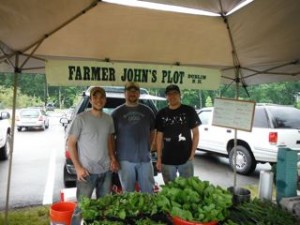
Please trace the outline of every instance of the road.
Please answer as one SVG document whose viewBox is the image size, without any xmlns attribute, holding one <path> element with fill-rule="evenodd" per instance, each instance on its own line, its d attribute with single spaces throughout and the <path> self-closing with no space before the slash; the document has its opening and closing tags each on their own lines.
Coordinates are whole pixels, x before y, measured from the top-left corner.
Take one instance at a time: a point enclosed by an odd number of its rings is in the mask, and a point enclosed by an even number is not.
<svg viewBox="0 0 300 225">
<path fill-rule="evenodd" d="M 31 205 L 50 204 L 54 201 L 59 200 L 59 196 L 60 190 L 63 186 L 62 175 L 64 159 L 64 132 L 63 128 L 59 123 L 59 117 L 52 116 L 54 117 L 50 117 L 50 126 L 46 131 L 34 130 L 29 131 L 15 132 L 13 158 L 11 177 L 11 182 L 9 192 L 9 207 L 13 208 Z M 0 193 L 0 209 L 5 208 L 7 189 L 8 167 L 9 161 L 0 162 Z"/>
<path fill-rule="evenodd" d="M 53 113 L 50 119 L 50 125 L 48 130 L 44 131 L 37 131 L 39 130 L 15 132 L 13 158 L 10 189 L 9 190 L 9 207 L 12 208 L 36 205 L 49 205 L 60 199 L 60 191 L 64 188 L 63 183 L 64 145 L 64 130 L 59 121 L 59 115 Z M 233 186 L 234 182 L 234 175 L 230 168 L 226 158 L 209 154 L 202 152 L 197 152 L 195 159 L 195 175 L 201 179 L 210 181 L 213 185 L 218 185 L 225 187 Z M 6 204 L 7 182 L 9 161 L 0 162 L 0 210 L 4 209 Z M 245 176 L 237 175 L 237 185 L 240 186 L 258 184 L 260 171 L 266 169 L 270 169 L 269 164 L 259 165 L 256 171 L 250 176 Z M 160 173 L 156 178 L 157 184 L 163 184 Z M 74 189 L 68 189 L 70 193 L 75 193 Z"/>
</svg>

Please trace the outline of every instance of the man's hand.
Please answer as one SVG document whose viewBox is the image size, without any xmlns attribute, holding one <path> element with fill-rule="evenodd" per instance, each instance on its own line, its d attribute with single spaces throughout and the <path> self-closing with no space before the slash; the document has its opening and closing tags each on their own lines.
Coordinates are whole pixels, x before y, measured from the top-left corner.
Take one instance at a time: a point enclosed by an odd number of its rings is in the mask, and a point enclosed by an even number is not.
<svg viewBox="0 0 300 225">
<path fill-rule="evenodd" d="M 78 181 L 86 181 L 86 177 L 90 175 L 89 174 L 88 170 L 83 167 L 79 167 L 81 168 L 76 168 L 77 178 Z"/>
<path fill-rule="evenodd" d="M 110 170 L 113 172 L 117 172 L 120 168 L 119 162 L 117 160 L 113 159 L 114 160 L 111 160 Z"/>
<path fill-rule="evenodd" d="M 189 160 L 194 160 L 195 156 L 194 152 L 192 152 L 189 158 Z"/>
<path fill-rule="evenodd" d="M 162 166 L 161 162 L 162 161 L 158 159 L 156 162 L 156 167 L 158 171 L 161 171 Z"/>
</svg>

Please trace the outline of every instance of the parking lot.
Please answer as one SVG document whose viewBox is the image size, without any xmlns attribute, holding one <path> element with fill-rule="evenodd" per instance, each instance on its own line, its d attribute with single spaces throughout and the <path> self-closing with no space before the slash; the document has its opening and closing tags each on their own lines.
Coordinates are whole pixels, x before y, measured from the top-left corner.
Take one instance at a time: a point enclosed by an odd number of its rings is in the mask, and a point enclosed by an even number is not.
<svg viewBox="0 0 300 225">
<path fill-rule="evenodd" d="M 9 193 L 9 207 L 11 208 L 35 205 L 51 204 L 59 200 L 61 190 L 64 189 L 63 180 L 64 150 L 64 129 L 59 122 L 60 114 L 55 113 L 51 113 L 49 129 L 44 131 L 36 130 L 17 132 L 15 134 L 11 181 Z M 228 163 L 228 159 L 198 151 L 195 158 L 195 175 L 201 179 L 210 181 L 212 184 L 219 185 L 223 187 L 228 187 L 233 185 L 234 179 L 234 175 Z M 0 190 L 2 194 L 0 197 L 0 209 L 5 208 L 7 188 L 8 161 L 0 162 Z M 258 185 L 259 181 L 259 175 L 261 170 L 271 169 L 268 164 L 258 166 L 255 172 L 249 176 L 237 175 L 237 185 L 241 186 L 250 185 Z M 163 182 L 160 174 L 155 178 L 158 184 L 162 184 Z M 67 189 L 70 194 L 74 193 L 73 189 Z"/>
</svg>

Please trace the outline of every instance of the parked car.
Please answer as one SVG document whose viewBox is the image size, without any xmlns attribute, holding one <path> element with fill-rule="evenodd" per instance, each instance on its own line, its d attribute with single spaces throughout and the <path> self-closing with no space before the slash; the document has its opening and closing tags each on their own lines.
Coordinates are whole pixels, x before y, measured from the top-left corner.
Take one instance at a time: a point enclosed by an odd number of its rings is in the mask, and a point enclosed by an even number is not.
<svg viewBox="0 0 300 225">
<path fill-rule="evenodd" d="M 236 167 L 237 173 L 244 174 L 246 175 L 252 173 L 256 168 L 257 163 L 268 163 L 272 164 L 276 163 L 278 148 L 282 147 L 286 147 L 300 152 L 300 110 L 290 106 L 266 104 L 260 104 L 256 104 L 252 132 L 237 130 Z M 213 112 L 214 108 L 202 108 L 198 114 L 202 122 L 203 123 L 199 126 L 200 136 L 200 140 L 198 145 L 198 149 L 210 152 L 218 153 L 229 157 L 229 161 L 232 168 L 234 168 L 234 148 L 235 130 L 233 129 L 215 126 L 212 125 Z"/>
<path fill-rule="evenodd" d="M 10 116 L 10 115 L 8 112 L 4 111 L 1 112 L 0 113 L 0 160 L 7 160 L 9 155 L 10 149 L 10 143 L 9 141 L 11 133 L 11 129 L 9 120 Z"/>
<path fill-rule="evenodd" d="M 111 114 L 114 109 L 121 104 L 125 103 L 124 92 L 124 87 L 104 87 L 106 94 L 107 101 L 103 111 L 109 114 Z M 74 186 L 76 179 L 76 172 L 70 157 L 70 153 L 69 152 L 66 143 L 65 146 L 65 158 L 64 172 L 63 177 L 65 186 L 68 187 Z M 64 117 L 60 118 L 60 122 L 64 126 L 68 126 L 72 121 L 76 115 L 82 112 L 91 108 L 91 105 L 89 100 L 89 96 L 90 86 L 83 94 L 82 98 L 75 108 L 70 121 L 68 118 Z M 164 100 L 166 99 L 155 96 L 150 95 L 146 89 L 141 89 L 140 92 L 141 93 L 140 98 L 140 102 L 150 107 L 154 112 L 156 114 L 158 110 L 153 101 L 154 100 Z M 156 160 L 156 155 L 157 154 L 153 153 L 152 158 L 154 164 L 155 164 Z M 157 172 L 154 165 L 154 174 L 155 174 L 156 176 Z"/>
<path fill-rule="evenodd" d="M 46 106 L 46 111 L 54 111 L 55 110 L 55 106 L 54 103 L 48 103 Z"/>
<path fill-rule="evenodd" d="M 27 130 L 31 128 L 39 128 L 43 130 L 49 128 L 49 119 L 46 113 L 43 109 L 39 108 L 27 108 L 19 110 L 18 114 L 16 117 L 16 122 L 17 130 L 20 131 L 21 131 L 23 128 Z"/>
</svg>

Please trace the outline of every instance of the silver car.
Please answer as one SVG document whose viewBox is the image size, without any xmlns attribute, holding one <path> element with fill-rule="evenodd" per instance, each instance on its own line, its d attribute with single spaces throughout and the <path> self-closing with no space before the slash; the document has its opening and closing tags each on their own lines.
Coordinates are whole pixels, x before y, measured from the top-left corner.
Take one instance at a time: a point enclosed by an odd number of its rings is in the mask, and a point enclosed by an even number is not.
<svg viewBox="0 0 300 225">
<path fill-rule="evenodd" d="M 16 122 L 17 130 L 20 131 L 24 128 L 25 129 L 27 130 L 31 128 L 38 128 L 44 130 L 48 128 L 49 126 L 49 119 L 46 113 L 43 109 L 37 108 L 26 108 L 20 110 L 16 118 Z"/>
</svg>

